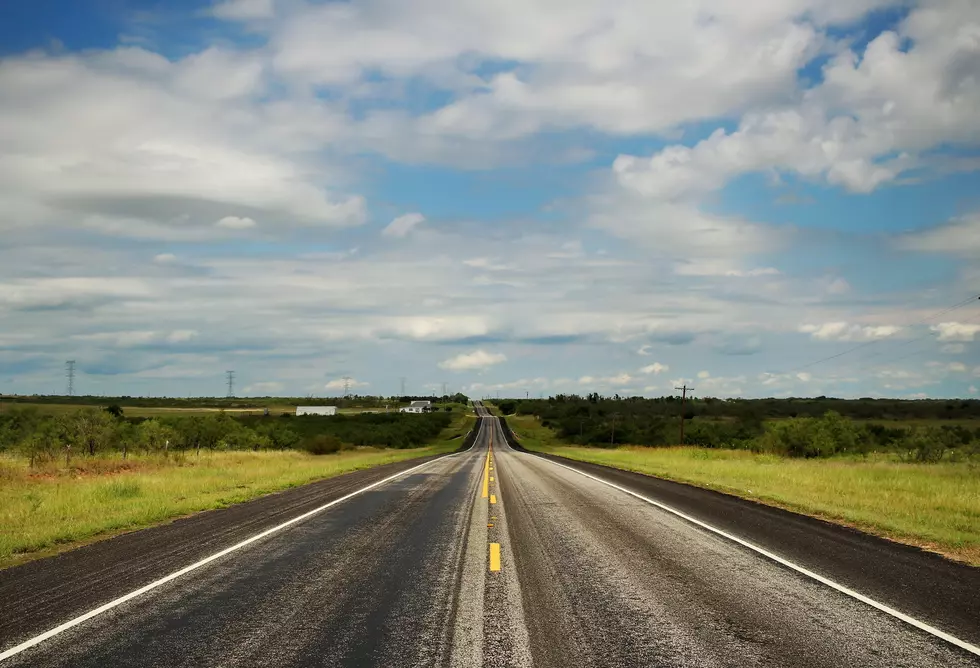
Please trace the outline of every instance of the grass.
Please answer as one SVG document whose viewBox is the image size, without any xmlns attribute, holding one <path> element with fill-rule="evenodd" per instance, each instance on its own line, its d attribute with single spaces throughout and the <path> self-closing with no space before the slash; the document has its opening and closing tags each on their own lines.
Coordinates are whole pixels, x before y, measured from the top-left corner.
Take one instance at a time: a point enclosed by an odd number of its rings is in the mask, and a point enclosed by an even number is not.
<svg viewBox="0 0 980 668">
<path fill-rule="evenodd" d="M 919 546 L 980 567 L 980 467 L 969 463 L 908 464 L 886 455 L 863 458 L 837 458 L 822 460 L 793 459 L 739 450 L 706 449 L 691 447 L 656 448 L 629 446 L 607 449 L 564 445 L 551 430 L 541 426 L 533 417 L 510 417 L 507 421 L 527 449 L 637 472 L 701 486 L 835 522 L 904 543 Z"/>
<path fill-rule="evenodd" d="M 202 453 L 199 460 L 192 455 L 175 460 L 148 456 L 77 459 L 71 469 L 53 468 L 31 471 L 24 459 L 0 458 L 0 568 L 63 551 L 94 540 L 145 527 L 200 511 L 223 507 L 283 489 L 379 465 L 448 452 L 458 448 L 468 419 L 463 415 L 433 444 L 423 448 L 396 450 L 361 448 L 319 457 L 295 451 L 237 452 Z"/>
</svg>

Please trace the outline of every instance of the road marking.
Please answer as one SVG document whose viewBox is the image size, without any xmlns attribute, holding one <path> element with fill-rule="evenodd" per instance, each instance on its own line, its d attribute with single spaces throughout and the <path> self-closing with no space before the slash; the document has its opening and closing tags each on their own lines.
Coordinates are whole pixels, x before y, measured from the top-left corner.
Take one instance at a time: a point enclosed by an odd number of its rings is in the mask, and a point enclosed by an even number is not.
<svg viewBox="0 0 980 668">
<path fill-rule="evenodd" d="M 496 496 L 493 494 L 491 494 L 490 497 L 490 504 L 496 504 Z"/>
<path fill-rule="evenodd" d="M 490 543 L 489 564 L 489 570 L 493 572 L 500 571 L 500 543 Z"/>
<path fill-rule="evenodd" d="M 715 527 L 667 505 L 616 484 L 569 466 L 541 457 L 546 461 L 623 492 L 749 549 L 765 557 L 872 607 L 975 655 L 980 656 L 980 647 L 967 642 L 940 630 L 934 627 L 823 576 L 750 542 Z"/>
<path fill-rule="evenodd" d="M 489 493 L 489 471 L 491 467 L 490 464 L 490 456 L 488 450 L 488 454 L 484 469 L 482 492 L 482 498 L 487 498 Z"/>
<path fill-rule="evenodd" d="M 63 632 L 118 606 L 242 548 L 313 516 L 325 510 L 386 483 L 409 474 L 444 458 L 457 453 L 452 453 L 424 463 L 390 476 L 359 489 L 255 535 L 124 595 L 0 653 L 0 661 L 10 658 Z"/>
<path fill-rule="evenodd" d="M 494 477 L 492 476 L 490 476 L 489 479 L 490 482 L 494 482 Z"/>
</svg>

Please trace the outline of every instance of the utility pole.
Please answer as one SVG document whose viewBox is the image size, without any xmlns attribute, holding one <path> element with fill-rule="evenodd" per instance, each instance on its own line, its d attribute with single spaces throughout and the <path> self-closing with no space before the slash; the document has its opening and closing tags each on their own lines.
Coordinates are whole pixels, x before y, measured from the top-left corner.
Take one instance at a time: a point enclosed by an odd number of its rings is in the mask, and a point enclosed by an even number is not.
<svg viewBox="0 0 980 668">
<path fill-rule="evenodd" d="M 680 445 L 684 445 L 684 407 L 686 399 L 686 395 L 688 391 L 692 391 L 696 388 L 686 386 L 686 384 L 682 387 L 676 387 L 673 389 L 682 390 L 682 399 L 680 415 Z"/>
<path fill-rule="evenodd" d="M 401 395 L 399 396 L 403 397 L 406 396 L 406 377 L 402 376 L 404 377 L 400 377 L 400 381 Z"/>
<path fill-rule="evenodd" d="M 67 396 L 73 396 L 74 392 L 75 360 L 68 360 L 65 365 L 66 369 L 67 385 Z"/>
<path fill-rule="evenodd" d="M 227 386 L 227 398 L 234 398 L 234 384 L 235 370 L 226 370 Z"/>
<path fill-rule="evenodd" d="M 447 383 L 443 381 L 442 386 L 442 396 L 448 396 L 447 393 Z"/>
</svg>

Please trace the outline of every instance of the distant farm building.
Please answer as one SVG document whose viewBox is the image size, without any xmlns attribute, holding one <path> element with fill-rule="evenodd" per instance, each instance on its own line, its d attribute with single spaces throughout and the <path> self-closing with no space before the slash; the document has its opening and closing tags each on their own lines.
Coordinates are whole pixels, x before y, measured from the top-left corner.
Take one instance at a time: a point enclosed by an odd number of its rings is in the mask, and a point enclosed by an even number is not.
<svg viewBox="0 0 980 668">
<path fill-rule="evenodd" d="M 423 413 L 432 411 L 432 406 L 430 401 L 414 401 L 407 407 L 399 408 L 400 412 L 407 413 Z"/>
<path fill-rule="evenodd" d="M 297 406 L 296 411 L 296 416 L 309 415 L 323 415 L 332 416 L 337 414 L 337 406 Z"/>
</svg>

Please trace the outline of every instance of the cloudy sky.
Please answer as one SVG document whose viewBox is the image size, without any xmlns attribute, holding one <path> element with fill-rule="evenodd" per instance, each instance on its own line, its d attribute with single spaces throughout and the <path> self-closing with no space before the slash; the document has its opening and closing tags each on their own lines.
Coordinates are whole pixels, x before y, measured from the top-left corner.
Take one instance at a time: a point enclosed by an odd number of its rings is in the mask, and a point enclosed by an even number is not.
<svg viewBox="0 0 980 668">
<path fill-rule="evenodd" d="M 478 396 L 590 392 L 660 395 L 687 381 L 702 396 L 977 396 L 980 379 L 980 6 L 975 0 L 354 0 L 343 2 L 289 0 L 36 0 L 3 3 L 0 26 L 0 393 L 63 393 L 65 359 L 77 360 L 76 392 L 98 394 L 221 395 L 226 369 L 236 370 L 238 395 L 338 395 L 347 375 L 358 392 L 382 394 L 449 388 Z"/>
</svg>

